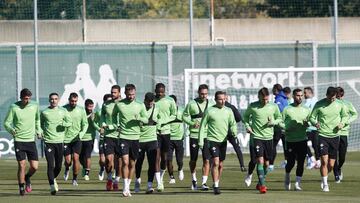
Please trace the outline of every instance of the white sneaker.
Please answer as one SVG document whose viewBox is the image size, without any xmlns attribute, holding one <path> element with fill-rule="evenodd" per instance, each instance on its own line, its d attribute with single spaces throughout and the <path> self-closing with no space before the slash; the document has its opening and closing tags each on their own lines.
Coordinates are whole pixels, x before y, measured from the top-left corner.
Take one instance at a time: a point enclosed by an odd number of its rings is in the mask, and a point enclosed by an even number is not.
<svg viewBox="0 0 360 203">
<path fill-rule="evenodd" d="M 124 198 L 125 197 L 130 197 L 131 196 L 129 191 L 125 190 L 124 190 L 122 194 Z"/>
<path fill-rule="evenodd" d="M 64 172 L 64 181 L 67 181 L 69 177 L 69 170 L 68 170 Z"/>
<path fill-rule="evenodd" d="M 104 172 L 106 171 L 101 171 L 103 172 L 99 171 L 98 176 L 98 178 L 101 182 L 104 178 Z"/>
<path fill-rule="evenodd" d="M 294 186 L 294 190 L 297 191 L 302 191 L 302 188 L 300 187 L 300 183 L 296 182 Z"/>
<path fill-rule="evenodd" d="M 175 184 L 176 182 L 176 180 L 174 179 L 170 179 L 169 184 Z"/>
<path fill-rule="evenodd" d="M 140 182 L 136 181 L 135 182 L 134 192 L 136 193 L 140 192 Z"/>
<path fill-rule="evenodd" d="M 72 185 L 74 186 L 78 186 L 77 180 L 72 180 Z"/>
<path fill-rule="evenodd" d="M 323 187 L 322 191 L 325 192 L 329 192 L 329 185 L 323 185 Z"/>
<path fill-rule="evenodd" d="M 288 176 L 287 178 L 285 174 L 284 186 L 285 190 L 289 191 L 291 188 L 291 184 L 290 179 Z"/>
<path fill-rule="evenodd" d="M 280 167 L 284 169 L 286 167 L 287 161 L 285 160 L 281 162 Z"/>
<path fill-rule="evenodd" d="M 343 179 L 343 173 L 342 170 L 339 176 L 340 181 L 344 180 Z"/>
<path fill-rule="evenodd" d="M 252 179 L 252 175 L 254 174 L 249 174 L 251 175 L 247 174 L 247 176 L 246 176 L 244 181 L 246 186 L 248 187 L 251 185 Z"/>
<path fill-rule="evenodd" d="M 89 175 L 85 175 L 84 178 L 84 180 L 89 181 L 90 179 Z"/>
<path fill-rule="evenodd" d="M 268 172 L 270 172 L 274 171 L 274 165 L 269 165 L 268 170 L 267 168 Z"/>
<path fill-rule="evenodd" d="M 162 182 L 158 184 L 157 187 L 157 191 L 159 192 L 163 192 L 164 190 L 164 186 Z"/>
<path fill-rule="evenodd" d="M 197 181 L 192 180 L 191 189 L 191 190 L 195 191 L 193 190 L 197 190 Z"/>
<path fill-rule="evenodd" d="M 54 188 L 56 192 L 59 191 L 58 185 L 56 179 L 54 179 Z"/>
<path fill-rule="evenodd" d="M 184 174 L 183 170 L 180 170 L 179 173 L 179 179 L 180 181 L 184 180 Z"/>
</svg>

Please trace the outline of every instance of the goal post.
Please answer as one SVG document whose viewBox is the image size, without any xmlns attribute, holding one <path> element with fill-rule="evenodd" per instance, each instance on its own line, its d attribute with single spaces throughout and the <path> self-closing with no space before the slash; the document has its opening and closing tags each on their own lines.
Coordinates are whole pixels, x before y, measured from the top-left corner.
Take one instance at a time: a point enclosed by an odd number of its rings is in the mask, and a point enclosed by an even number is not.
<svg viewBox="0 0 360 203">
<path fill-rule="evenodd" d="M 315 97 L 319 100 L 326 97 L 326 89 L 330 86 L 339 86 L 343 87 L 345 91 L 345 95 L 344 99 L 352 102 L 357 111 L 360 112 L 360 67 L 303 67 L 301 68 L 290 67 L 286 68 L 242 68 L 226 69 L 222 68 L 210 69 L 185 69 L 184 74 L 184 90 L 185 104 L 197 96 L 197 89 L 200 84 L 207 84 L 209 87 L 209 99 L 213 99 L 216 91 L 220 90 L 227 91 L 228 101 L 238 108 L 242 115 L 250 103 L 258 100 L 257 96 L 257 92 L 260 88 L 265 87 L 271 89 L 274 84 L 278 83 L 285 87 L 290 87 L 291 89 L 309 87 L 313 88 Z M 351 124 L 351 129 L 349 139 L 349 150 L 360 150 L 360 124 L 358 119 Z M 249 134 L 246 133 L 242 123 L 238 123 L 239 132 L 237 136 L 245 153 L 248 152 L 248 148 Z M 186 154 L 189 155 L 189 143 L 186 139 Z M 232 152 L 232 146 L 228 144 L 228 152 Z M 280 152 L 283 149 L 279 148 Z"/>
</svg>

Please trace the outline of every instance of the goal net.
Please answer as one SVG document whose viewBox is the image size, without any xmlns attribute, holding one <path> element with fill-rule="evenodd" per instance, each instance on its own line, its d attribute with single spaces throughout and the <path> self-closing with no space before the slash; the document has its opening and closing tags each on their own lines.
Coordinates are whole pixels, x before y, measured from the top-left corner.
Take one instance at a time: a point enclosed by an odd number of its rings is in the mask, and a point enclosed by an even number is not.
<svg viewBox="0 0 360 203">
<path fill-rule="evenodd" d="M 297 88 L 311 87 L 314 91 L 315 97 L 319 100 L 325 97 L 327 88 L 331 85 L 335 87 L 340 86 L 344 88 L 345 92 L 345 99 L 352 102 L 357 111 L 360 112 L 360 67 L 326 67 L 316 68 L 312 67 L 306 68 L 298 68 L 290 67 L 288 68 L 255 68 L 223 69 L 185 69 L 184 75 L 185 85 L 185 103 L 197 97 L 197 89 L 200 84 L 207 84 L 209 87 L 209 98 L 213 99 L 216 91 L 221 90 L 226 91 L 228 95 L 228 101 L 237 107 L 242 116 L 250 103 L 258 100 L 257 95 L 258 90 L 263 87 L 269 88 L 270 92 L 274 84 L 279 83 L 284 87 Z M 348 150 L 360 150 L 360 125 L 359 118 L 351 124 L 350 135 L 348 141 Z M 244 152 L 248 153 L 249 134 L 245 132 L 243 124 L 239 122 L 238 127 L 238 133 L 237 137 Z M 234 151 L 230 143 L 228 146 L 228 152 Z M 282 151 L 281 141 L 278 146 L 279 151 Z M 188 154 L 188 142 L 186 142 L 187 149 Z"/>
</svg>

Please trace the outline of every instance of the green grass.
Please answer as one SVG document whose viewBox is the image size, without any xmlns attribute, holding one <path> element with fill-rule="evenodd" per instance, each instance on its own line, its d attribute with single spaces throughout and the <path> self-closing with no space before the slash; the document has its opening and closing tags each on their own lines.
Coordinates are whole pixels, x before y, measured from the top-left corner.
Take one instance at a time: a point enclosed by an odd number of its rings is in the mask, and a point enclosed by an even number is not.
<svg viewBox="0 0 360 203">
<path fill-rule="evenodd" d="M 320 188 L 320 175 L 318 170 L 305 170 L 302 185 L 303 191 L 284 191 L 283 186 L 284 169 L 276 168 L 275 171 L 268 174 L 267 179 L 268 193 L 260 195 L 255 189 L 256 175 L 253 178 L 253 184 L 248 188 L 245 186 L 243 181 L 245 173 L 240 172 L 237 160 L 234 155 L 229 155 L 225 161 L 225 168 L 220 183 L 222 194 L 218 196 L 213 196 L 212 191 L 204 192 L 194 192 L 190 190 L 190 176 L 187 165 L 188 159 L 184 159 L 185 171 L 185 181 L 177 181 L 176 185 L 170 185 L 165 182 L 165 191 L 162 193 L 155 193 L 151 195 L 146 195 L 143 191 L 139 194 L 135 194 L 130 198 L 122 198 L 120 192 L 105 192 L 105 181 L 100 182 L 97 178 L 98 167 L 97 164 L 97 157 L 93 157 L 93 168 L 90 181 L 85 181 L 80 178 L 78 187 L 73 187 L 70 181 L 64 182 L 62 179 L 63 171 L 58 178 L 60 190 L 56 196 L 51 196 L 49 190 L 46 173 L 46 163 L 43 158 L 40 162 L 39 171 L 32 177 L 33 192 L 23 197 L 18 196 L 18 189 L 16 177 L 17 164 L 15 160 L 9 159 L 4 159 L 0 160 L 0 202 L 14 202 L 23 201 L 40 203 L 51 202 L 84 202 L 111 203 L 116 201 L 133 202 L 158 202 L 174 203 L 179 202 L 192 202 L 196 203 L 203 202 L 291 202 L 360 202 L 360 152 L 352 152 L 348 153 L 347 160 L 343 168 L 344 176 L 343 182 L 339 184 L 334 183 L 334 179 L 332 174 L 329 175 L 330 189 L 329 193 L 322 192 Z M 146 188 L 146 173 L 145 170 L 142 174 L 142 189 Z M 295 177 L 295 169 L 292 170 L 292 181 Z M 199 169 L 198 174 L 198 180 L 201 181 L 201 174 Z M 211 177 L 207 184 L 212 185 Z M 164 179 L 168 182 L 168 174 Z M 244 157 L 248 162 L 248 156 Z M 133 189 L 133 181 L 131 187 Z"/>
</svg>

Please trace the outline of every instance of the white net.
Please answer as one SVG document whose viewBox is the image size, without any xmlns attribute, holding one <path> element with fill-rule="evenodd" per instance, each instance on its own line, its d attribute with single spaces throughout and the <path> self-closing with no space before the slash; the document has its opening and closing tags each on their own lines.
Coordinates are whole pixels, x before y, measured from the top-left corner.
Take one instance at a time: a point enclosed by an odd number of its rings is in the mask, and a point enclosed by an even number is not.
<svg viewBox="0 0 360 203">
<path fill-rule="evenodd" d="M 344 88 L 345 92 L 345 99 L 353 103 L 359 113 L 360 107 L 359 103 L 360 99 L 360 67 L 318 68 L 274 68 L 228 69 L 185 69 L 185 101 L 189 101 L 197 96 L 196 92 L 199 84 L 209 84 L 209 97 L 212 98 L 216 91 L 221 90 L 226 91 L 229 97 L 229 102 L 237 107 L 242 115 L 251 102 L 257 101 L 257 93 L 260 88 L 267 87 L 271 89 L 274 84 L 278 83 L 285 87 L 296 88 L 313 87 L 316 98 L 321 99 L 325 97 L 327 88 L 331 85 L 335 87 L 340 86 Z M 348 149 L 358 151 L 360 148 L 360 122 L 357 120 L 351 124 L 350 136 L 348 141 L 349 145 Z M 244 153 L 248 152 L 249 135 L 245 131 L 243 124 L 239 123 L 238 126 L 239 131 L 238 136 L 241 145 L 244 149 Z M 232 146 L 228 145 L 228 151 L 232 151 Z"/>
</svg>

